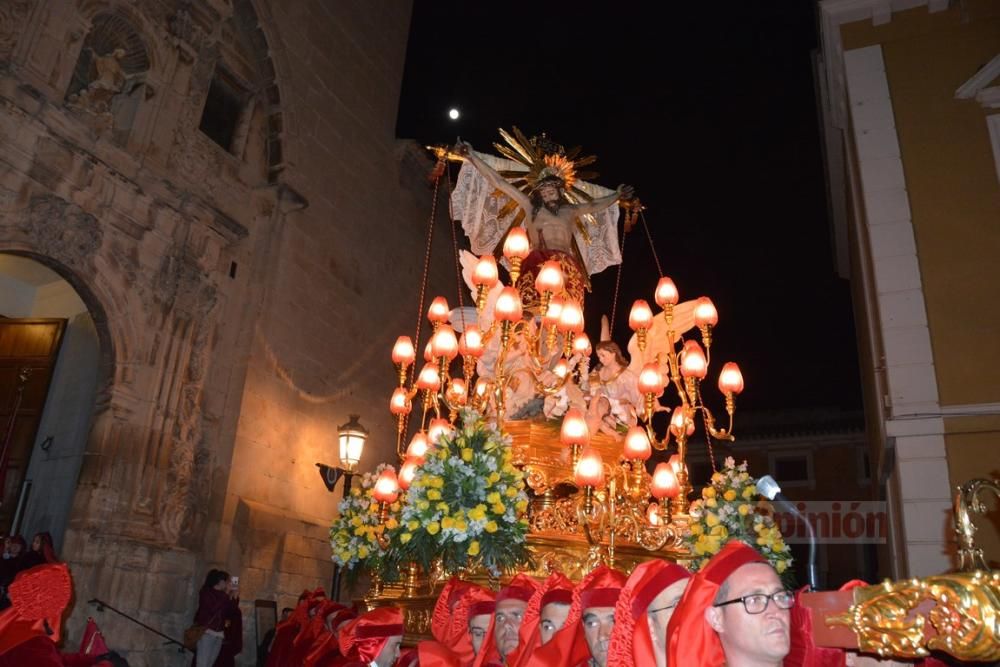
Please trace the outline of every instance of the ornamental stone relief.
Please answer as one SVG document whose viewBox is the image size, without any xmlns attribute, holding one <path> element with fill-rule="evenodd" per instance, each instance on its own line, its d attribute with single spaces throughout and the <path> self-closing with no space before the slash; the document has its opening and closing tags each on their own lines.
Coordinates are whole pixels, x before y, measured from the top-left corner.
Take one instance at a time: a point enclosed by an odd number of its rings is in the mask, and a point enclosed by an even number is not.
<svg viewBox="0 0 1000 667">
<path fill-rule="evenodd" d="M 95 217 L 85 212 L 79 207 L 53 195 L 37 195 L 31 199 L 27 215 L 22 222 L 21 229 L 36 245 L 39 253 L 49 256 L 74 269 L 89 273 L 93 270 L 93 258 L 102 245 L 103 231 Z"/>
<path fill-rule="evenodd" d="M 0 3 L 0 66 L 5 65 L 9 60 L 25 25 L 27 17 L 33 5 L 29 0 L 6 0 Z"/>
</svg>

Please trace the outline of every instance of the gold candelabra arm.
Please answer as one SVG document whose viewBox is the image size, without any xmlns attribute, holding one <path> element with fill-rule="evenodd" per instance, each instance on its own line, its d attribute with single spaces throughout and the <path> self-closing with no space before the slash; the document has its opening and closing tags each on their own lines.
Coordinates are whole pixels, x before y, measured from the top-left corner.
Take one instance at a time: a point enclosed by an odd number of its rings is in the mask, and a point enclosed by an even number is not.
<svg viewBox="0 0 1000 667">
<path fill-rule="evenodd" d="M 972 479 L 957 487 L 953 499 L 953 515 L 954 528 L 959 544 L 958 552 L 960 569 L 967 572 L 989 569 L 982 549 L 975 546 L 974 537 L 977 528 L 973 521 L 973 513 L 985 514 L 988 509 L 979 496 L 982 491 L 991 491 L 1000 499 L 1000 480 Z"/>
<path fill-rule="evenodd" d="M 606 511 L 604 505 L 593 487 L 585 486 L 580 493 L 577 503 L 577 511 L 578 523 L 582 528 L 588 542 L 592 545 L 601 544 L 606 515 Z"/>
<path fill-rule="evenodd" d="M 719 429 L 715 429 L 715 419 L 710 410 L 703 405 L 699 408 L 702 413 L 706 429 L 711 437 L 717 440 L 735 441 L 735 437 L 731 434 L 731 430 Z M 730 413 L 730 425 L 732 422 L 732 413 Z"/>
<path fill-rule="evenodd" d="M 445 160 L 453 162 L 461 162 L 465 161 L 466 157 L 444 146 L 436 145 L 429 145 L 424 147 L 434 154 L 437 159 L 441 160 Z"/>
</svg>

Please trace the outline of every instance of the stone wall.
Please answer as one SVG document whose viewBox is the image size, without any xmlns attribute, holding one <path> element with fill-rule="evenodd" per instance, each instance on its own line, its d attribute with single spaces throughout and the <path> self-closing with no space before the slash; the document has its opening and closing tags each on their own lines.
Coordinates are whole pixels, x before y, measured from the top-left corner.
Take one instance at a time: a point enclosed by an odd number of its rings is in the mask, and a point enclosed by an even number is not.
<svg viewBox="0 0 1000 667">
<path fill-rule="evenodd" d="M 278 599 L 280 607 L 305 587 L 328 585 L 332 569 L 324 543 L 337 496 L 325 490 L 314 463 L 336 463 L 336 426 L 356 411 L 373 433 L 361 469 L 391 458 L 395 435 L 386 404 L 394 377 L 387 353 L 396 334 L 413 333 L 431 198 L 425 177 L 432 164 L 416 145 L 395 141 L 394 125 L 410 12 L 409 3 L 227 1 L 125 0 L 16 0 L 0 5 L 0 251 L 29 256 L 52 267 L 72 284 L 87 305 L 102 343 L 97 403 L 63 550 L 75 577 L 76 603 L 68 629 L 70 646 L 91 609 L 84 602 L 97 597 L 177 637 L 192 618 L 197 588 L 209 566 L 222 566 L 242 576 L 247 665 L 253 660 L 252 599 Z M 114 648 L 125 650 L 133 666 L 179 664 L 185 660 L 154 636 L 107 613 L 97 617 Z M 203 130 L 202 111 L 222 87 L 241 105 L 230 135 L 213 141 Z M 437 223 L 432 293 L 456 294 L 450 233 L 443 215 Z"/>
</svg>

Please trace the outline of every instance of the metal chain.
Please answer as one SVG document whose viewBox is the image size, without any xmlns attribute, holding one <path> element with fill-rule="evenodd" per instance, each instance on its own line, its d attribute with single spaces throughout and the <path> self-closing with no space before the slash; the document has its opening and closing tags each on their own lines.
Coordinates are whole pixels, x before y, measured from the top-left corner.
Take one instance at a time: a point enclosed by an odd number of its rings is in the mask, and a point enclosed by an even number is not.
<svg viewBox="0 0 1000 667">
<path fill-rule="evenodd" d="M 707 448 L 710 460 L 710 462 L 713 472 L 717 472 L 718 470 L 715 460 L 712 439 L 708 431 L 707 424 L 704 430 Z"/>
<path fill-rule="evenodd" d="M 645 216 L 641 208 L 639 213 L 642 224 L 656 265 L 659 277 L 663 277 L 664 275 L 653 241 Z"/>
<path fill-rule="evenodd" d="M 624 265 L 624 247 L 627 234 L 623 225 L 620 243 L 620 261 L 618 267 L 613 297 L 609 327 L 609 337 L 613 337 L 613 334 L 615 325 L 617 304 L 620 291 L 621 278 Z"/>
<path fill-rule="evenodd" d="M 434 185 L 432 203 L 428 228 L 423 273 L 419 296 L 416 329 L 414 344 L 417 359 L 421 359 L 423 355 L 420 346 L 420 338 L 424 313 L 424 306 L 429 278 L 429 268 L 430 264 L 434 229 L 440 182 L 440 178 L 435 178 Z M 412 384 L 415 371 L 416 363 L 410 367 L 410 384 Z"/>
</svg>

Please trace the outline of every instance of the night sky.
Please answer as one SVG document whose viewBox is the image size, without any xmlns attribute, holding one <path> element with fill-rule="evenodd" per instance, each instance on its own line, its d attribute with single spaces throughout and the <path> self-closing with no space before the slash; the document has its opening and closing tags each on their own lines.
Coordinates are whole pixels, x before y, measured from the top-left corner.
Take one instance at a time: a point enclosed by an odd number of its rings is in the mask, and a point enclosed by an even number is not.
<svg viewBox="0 0 1000 667">
<path fill-rule="evenodd" d="M 611 188 L 622 182 L 634 185 L 643 203 L 664 272 L 676 281 L 682 300 L 710 295 L 721 318 L 714 337 L 709 404 L 723 406 L 714 384 L 722 361 L 738 361 L 748 384 L 738 403 L 742 408 L 860 407 L 860 392 L 849 283 L 835 274 L 811 59 L 818 40 L 814 3 L 801 0 L 746 3 L 602 3 L 592 12 L 585 3 L 541 2 L 480 3 L 439 0 L 417 0 L 414 7 L 396 136 L 426 143 L 452 143 L 459 135 L 480 151 L 492 151 L 498 128 L 516 125 L 529 136 L 543 132 L 567 147 L 582 145 L 584 154 L 597 154 L 598 183 Z M 651 303 L 658 276 L 644 232 L 639 227 L 627 237 L 615 337 L 624 349 L 628 337 L 627 316 L 633 299 L 644 298 Z M 617 271 L 610 269 L 594 277 L 594 292 L 587 300 L 588 332 L 596 340 L 599 313 L 609 311 Z M 446 116 L 451 105 L 463 112 L 457 123 Z"/>
</svg>

